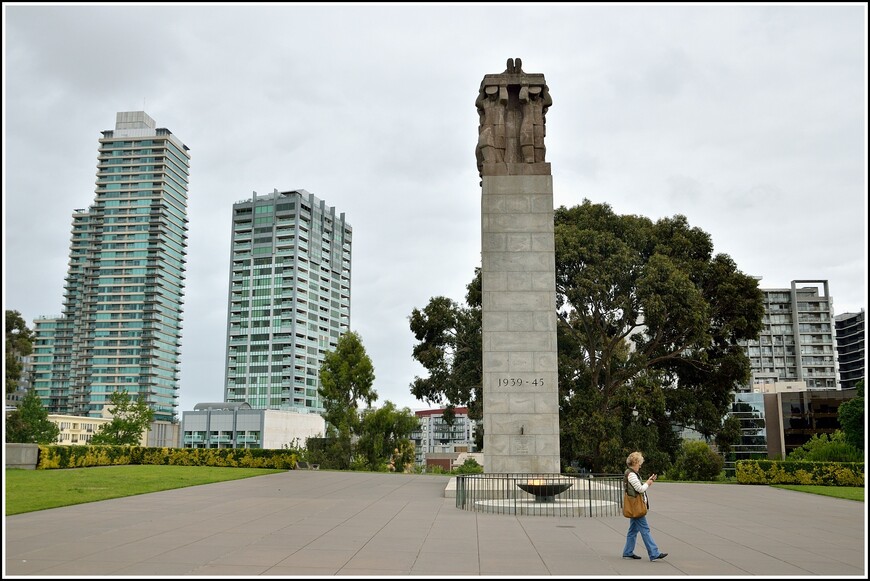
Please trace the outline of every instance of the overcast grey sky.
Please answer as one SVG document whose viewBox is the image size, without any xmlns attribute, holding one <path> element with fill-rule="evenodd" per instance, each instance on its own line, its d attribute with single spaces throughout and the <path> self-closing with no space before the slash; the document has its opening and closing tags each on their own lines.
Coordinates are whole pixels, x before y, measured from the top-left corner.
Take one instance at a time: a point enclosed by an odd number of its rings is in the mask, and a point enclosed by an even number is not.
<svg viewBox="0 0 870 581">
<path fill-rule="evenodd" d="M 761 277 L 761 288 L 784 288 L 797 279 L 828 279 L 836 314 L 867 308 L 867 8 L 864 3 L 833 5 L 573 5 L 569 4 L 387 5 L 35 5 L 3 3 L 3 297 L 5 309 L 19 310 L 31 326 L 37 315 L 61 315 L 73 210 L 93 204 L 99 132 L 114 128 L 116 112 L 142 110 L 190 147 L 189 244 L 181 366 L 180 412 L 202 401 L 222 401 L 232 204 L 258 193 L 304 188 L 344 214 L 353 228 L 351 328 L 359 333 L 374 365 L 379 399 L 415 409 L 428 407 L 411 396 L 408 384 L 425 370 L 411 358 L 414 339 L 407 321 L 412 310 L 439 294 L 461 301 L 480 259 L 480 191 L 474 152 L 479 127 L 475 101 L 483 75 L 503 72 L 507 58 L 521 57 L 525 72 L 544 73 L 554 102 L 547 115 L 547 159 L 552 165 L 555 206 L 606 202 L 618 213 L 660 218 L 680 214 L 711 235 L 716 251 L 730 255 L 743 273 Z"/>
</svg>

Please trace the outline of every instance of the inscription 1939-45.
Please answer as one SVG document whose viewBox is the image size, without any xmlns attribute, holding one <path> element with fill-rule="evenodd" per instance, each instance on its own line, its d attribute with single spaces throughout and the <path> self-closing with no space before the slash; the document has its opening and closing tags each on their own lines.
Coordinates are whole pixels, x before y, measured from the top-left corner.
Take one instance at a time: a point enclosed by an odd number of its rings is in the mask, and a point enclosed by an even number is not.
<svg viewBox="0 0 870 581">
<path fill-rule="evenodd" d="M 540 377 L 533 378 L 509 377 L 499 377 L 497 380 L 497 387 L 516 387 L 531 386 L 542 387 L 545 383 L 544 378 Z"/>
</svg>

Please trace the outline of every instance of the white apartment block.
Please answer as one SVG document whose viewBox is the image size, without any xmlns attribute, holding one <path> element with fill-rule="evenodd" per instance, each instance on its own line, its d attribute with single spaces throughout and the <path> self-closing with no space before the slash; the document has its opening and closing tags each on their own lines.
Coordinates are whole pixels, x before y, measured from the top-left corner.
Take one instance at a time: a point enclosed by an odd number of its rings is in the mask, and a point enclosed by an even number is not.
<svg viewBox="0 0 870 581">
<path fill-rule="evenodd" d="M 419 465 L 425 465 L 427 455 L 457 455 L 461 453 L 476 452 L 474 434 L 478 421 L 468 418 L 468 407 L 455 407 L 455 418 L 451 426 L 444 417 L 445 408 L 415 411 L 415 415 L 420 419 L 420 428 L 410 435 L 415 445 L 415 462 Z"/>
</svg>

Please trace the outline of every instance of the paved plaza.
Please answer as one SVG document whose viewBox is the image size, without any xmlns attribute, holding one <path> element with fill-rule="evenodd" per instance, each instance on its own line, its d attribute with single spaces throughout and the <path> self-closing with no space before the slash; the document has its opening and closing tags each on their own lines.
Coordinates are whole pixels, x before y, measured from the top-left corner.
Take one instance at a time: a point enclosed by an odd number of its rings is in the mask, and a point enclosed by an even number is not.
<svg viewBox="0 0 870 581">
<path fill-rule="evenodd" d="M 639 537 L 636 552 L 643 560 L 621 559 L 628 521 L 620 516 L 577 518 L 488 514 L 457 510 L 454 498 L 444 497 L 448 476 L 299 470 L 5 517 L 4 578 L 25 576 L 140 577 L 314 576 L 525 577 L 544 576 L 577 577 L 640 576 L 687 577 L 867 577 L 866 504 L 762 486 L 695 484 L 658 482 L 651 488 L 649 521 L 655 541 L 668 558 L 650 563 Z"/>
</svg>

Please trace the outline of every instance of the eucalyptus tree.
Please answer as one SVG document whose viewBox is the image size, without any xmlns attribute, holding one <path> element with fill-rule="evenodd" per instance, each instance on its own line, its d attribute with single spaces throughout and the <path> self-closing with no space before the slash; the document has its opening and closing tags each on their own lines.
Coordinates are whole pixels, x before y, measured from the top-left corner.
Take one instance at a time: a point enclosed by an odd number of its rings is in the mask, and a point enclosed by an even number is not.
<svg viewBox="0 0 870 581">
<path fill-rule="evenodd" d="M 375 377 L 373 364 L 365 349 L 359 334 L 351 331 L 342 335 L 339 339 L 335 350 L 327 353 L 320 370 L 321 386 L 317 389 L 322 398 L 325 411 L 323 416 L 327 424 L 327 434 L 333 441 L 331 445 L 333 460 L 337 463 L 336 468 L 349 469 L 352 456 L 352 440 L 358 432 L 360 423 L 359 408 L 363 401 L 368 408 L 377 398 L 377 393 L 373 386 Z"/>
<path fill-rule="evenodd" d="M 714 252 L 710 234 L 690 225 L 683 215 L 653 221 L 643 216 L 615 214 L 609 205 L 584 201 L 580 206 L 558 208 L 554 214 L 560 405 L 560 446 L 564 465 L 579 460 L 590 470 L 622 472 L 628 452 L 641 449 L 651 467 L 662 473 L 679 452 L 679 428 L 693 428 L 704 435 L 729 441 L 733 426 L 724 421 L 733 391 L 749 380 L 750 365 L 740 341 L 756 339 L 762 327 L 763 297 L 756 279 L 740 272 L 729 255 Z M 420 400 L 469 406 L 479 417 L 481 400 L 480 269 L 468 288 L 465 307 L 445 297 L 433 297 L 424 309 L 411 312 L 410 325 L 417 340 L 413 355 L 427 370 L 430 376 L 413 380 L 411 391 Z"/>
<path fill-rule="evenodd" d="M 433 297 L 423 309 L 414 308 L 409 318 L 411 330 L 417 342 L 411 354 L 428 372 L 427 377 L 416 377 L 410 386 L 411 392 L 418 400 L 445 406 L 444 419 L 452 424 L 456 406 L 468 406 L 468 417 L 479 421 L 482 417 L 482 369 L 481 270 L 477 268 L 473 279 L 466 287 L 465 306 L 443 296 Z M 482 449 L 482 431 L 479 427 L 475 435 L 478 449 Z"/>
<path fill-rule="evenodd" d="M 840 404 L 838 411 L 838 420 L 845 437 L 846 441 L 860 450 L 864 450 L 865 403 L 864 405 L 864 380 L 859 380 L 856 385 L 856 396 L 853 398 Z"/>
<path fill-rule="evenodd" d="M 559 321 L 560 389 L 563 416 L 562 441 L 570 443 L 562 453 L 588 454 L 592 470 L 620 472 L 628 451 L 642 449 L 649 463 L 667 465 L 679 449 L 675 428 L 690 427 L 709 437 L 720 431 L 734 390 L 749 381 L 750 365 L 740 341 L 756 339 L 762 328 L 763 298 L 756 279 L 740 272 L 728 254 L 714 254 L 710 234 L 690 225 L 682 214 L 653 221 L 646 217 L 615 214 L 608 204 L 593 204 L 587 200 L 572 208 L 559 207 L 555 213 L 556 283 Z"/>
<path fill-rule="evenodd" d="M 33 350 L 34 333 L 27 326 L 20 312 L 16 310 L 5 310 L 4 324 L 5 328 L 5 390 L 7 394 L 15 392 L 18 387 L 23 369 L 21 358 L 30 355 Z"/>
</svg>

